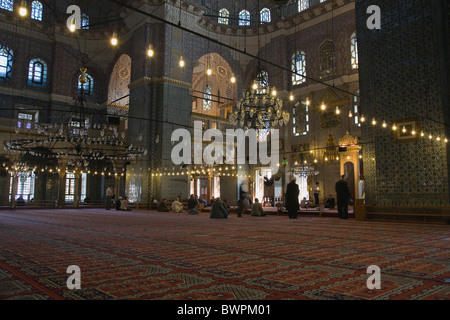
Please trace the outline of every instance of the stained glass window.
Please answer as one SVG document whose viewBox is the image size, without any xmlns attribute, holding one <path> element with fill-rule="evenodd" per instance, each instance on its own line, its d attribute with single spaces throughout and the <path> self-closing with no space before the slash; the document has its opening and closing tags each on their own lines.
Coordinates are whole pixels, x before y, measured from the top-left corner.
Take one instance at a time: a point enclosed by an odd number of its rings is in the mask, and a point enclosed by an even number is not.
<svg viewBox="0 0 450 320">
<path fill-rule="evenodd" d="M 298 12 L 301 12 L 309 8 L 309 0 L 299 0 L 298 3 Z"/>
<path fill-rule="evenodd" d="M 306 135 L 310 131 L 309 116 L 309 106 L 307 105 L 302 106 L 301 103 L 297 103 L 293 109 L 293 133 L 295 136 Z"/>
<path fill-rule="evenodd" d="M 13 51 L 7 47 L 5 46 L 0 46 L 0 80 L 7 81 L 9 81 L 11 77 L 12 61 L 13 55 Z"/>
<path fill-rule="evenodd" d="M 74 201 L 75 181 L 75 175 L 72 173 L 67 173 L 66 176 L 65 196 L 65 201 L 68 202 L 72 202 Z"/>
<path fill-rule="evenodd" d="M 93 77 L 87 73 L 86 74 L 87 81 L 83 86 L 79 80 L 81 76 L 78 78 L 78 92 L 80 95 L 83 88 L 83 95 L 86 97 L 90 97 L 93 95 L 94 81 Z"/>
<path fill-rule="evenodd" d="M 31 60 L 29 65 L 28 84 L 34 86 L 46 87 L 47 71 L 47 65 L 43 60 L 39 59 L 35 59 Z"/>
<path fill-rule="evenodd" d="M 206 111 L 210 110 L 211 108 L 211 98 L 212 100 L 211 91 L 211 87 L 210 85 L 206 85 L 204 90 L 203 101 L 203 110 Z"/>
<path fill-rule="evenodd" d="M 34 199 L 35 179 L 35 175 L 33 171 L 30 175 L 28 172 L 20 172 L 18 176 L 17 186 L 15 198 L 17 200 L 20 196 L 26 203 Z M 10 181 L 9 196 L 9 200 L 11 201 L 12 188 L 13 182 L 13 173 L 11 173 Z"/>
<path fill-rule="evenodd" d="M 267 8 L 265 8 L 260 11 L 260 19 L 261 23 L 270 23 L 271 21 L 271 14 L 269 9 Z"/>
<path fill-rule="evenodd" d="M 229 21 L 229 11 L 226 9 L 224 8 L 220 10 L 219 13 L 218 23 L 220 24 L 224 24 L 228 25 Z"/>
<path fill-rule="evenodd" d="M 250 13 L 246 10 L 242 10 L 239 14 L 239 25 L 242 26 L 249 26 L 250 24 Z"/>
<path fill-rule="evenodd" d="M 81 29 L 89 29 L 89 16 L 85 15 L 87 14 L 82 14 L 81 17 Z"/>
<path fill-rule="evenodd" d="M 360 126 L 361 126 L 360 122 L 360 118 L 359 101 L 359 92 L 360 94 L 359 88 L 355 93 L 354 98 L 353 96 L 354 114 L 354 124 Z"/>
<path fill-rule="evenodd" d="M 298 50 L 297 50 L 295 54 L 292 56 L 291 64 L 292 78 L 292 84 L 295 85 L 299 85 L 305 82 L 306 82 L 306 63 L 305 52 Z"/>
<path fill-rule="evenodd" d="M 13 7 L 14 1 L 12 0 L 0 0 L 0 9 L 8 10 L 9 11 L 13 11 Z"/>
<path fill-rule="evenodd" d="M 255 80 L 258 85 L 259 89 L 258 91 L 257 89 L 257 93 L 265 93 L 268 86 L 268 81 L 269 75 L 268 77 L 268 72 L 264 70 L 261 70 L 257 75 Z"/>
<path fill-rule="evenodd" d="M 351 37 L 351 61 L 352 69 L 357 69 L 358 67 L 358 53 L 357 40 L 356 33 L 353 33 Z"/>
<path fill-rule="evenodd" d="M 31 18 L 40 21 L 42 21 L 43 11 L 43 5 L 38 1 L 33 1 L 32 4 Z"/>
</svg>

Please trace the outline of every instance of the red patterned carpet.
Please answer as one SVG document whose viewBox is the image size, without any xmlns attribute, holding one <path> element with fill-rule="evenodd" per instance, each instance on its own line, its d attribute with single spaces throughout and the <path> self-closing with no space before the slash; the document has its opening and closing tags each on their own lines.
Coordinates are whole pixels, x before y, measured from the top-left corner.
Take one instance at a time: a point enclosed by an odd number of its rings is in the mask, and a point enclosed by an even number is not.
<svg viewBox="0 0 450 320">
<path fill-rule="evenodd" d="M 136 211 L 128 212 L 97 209 L 67 210 L 0 210 L 0 299 L 42 299 L 95 300 L 100 299 L 211 300 L 386 300 L 393 299 L 412 300 L 433 299 L 450 300 L 450 227 L 446 225 L 403 223 L 361 222 L 353 219 L 345 220 L 328 217 L 302 217 L 297 220 L 291 220 L 284 216 L 253 217 L 247 215 L 240 219 L 233 215 L 227 220 L 211 220 L 206 212 L 196 216 L 182 214 Z M 378 265 L 381 269 L 381 290 L 368 290 L 366 270 L 369 265 Z M 81 270 L 81 290 L 69 290 L 65 284 L 69 276 L 66 272 L 69 265 L 78 265 Z"/>
</svg>

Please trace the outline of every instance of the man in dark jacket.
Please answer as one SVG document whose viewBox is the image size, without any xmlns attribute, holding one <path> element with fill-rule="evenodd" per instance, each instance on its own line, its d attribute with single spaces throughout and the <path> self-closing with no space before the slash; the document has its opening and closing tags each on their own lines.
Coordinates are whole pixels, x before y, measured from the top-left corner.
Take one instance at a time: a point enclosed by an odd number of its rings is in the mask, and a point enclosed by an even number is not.
<svg viewBox="0 0 450 320">
<path fill-rule="evenodd" d="M 348 219 L 348 203 L 351 198 L 351 196 L 348 184 L 344 179 L 346 177 L 343 175 L 340 180 L 336 183 L 335 187 L 337 195 L 337 199 L 338 213 L 340 219 Z"/>
<path fill-rule="evenodd" d="M 228 218 L 228 211 L 224 204 L 219 197 L 218 199 L 215 199 L 211 207 L 210 216 L 211 219 L 224 219 Z"/>
<path fill-rule="evenodd" d="M 299 187 L 296 183 L 296 178 L 292 178 L 294 179 L 287 185 L 286 200 L 286 209 L 288 210 L 288 214 L 290 219 L 297 219 L 298 212 L 299 208 L 299 199 L 298 201 L 299 193 Z"/>
</svg>

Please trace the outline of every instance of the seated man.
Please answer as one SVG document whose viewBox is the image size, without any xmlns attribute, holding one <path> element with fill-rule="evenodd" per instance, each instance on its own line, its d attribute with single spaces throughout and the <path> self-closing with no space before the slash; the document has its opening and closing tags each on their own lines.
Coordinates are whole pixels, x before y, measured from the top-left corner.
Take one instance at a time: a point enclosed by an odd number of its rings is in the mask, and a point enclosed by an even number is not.
<svg viewBox="0 0 450 320">
<path fill-rule="evenodd" d="M 183 204 L 178 200 L 180 199 L 177 199 L 172 202 L 172 211 L 176 213 L 180 213 L 184 212 L 183 208 Z"/>
<path fill-rule="evenodd" d="M 123 197 L 125 198 L 121 201 L 120 210 L 128 211 L 132 211 L 131 210 L 128 206 L 128 199 L 127 197 Z"/>
<path fill-rule="evenodd" d="M 261 204 L 258 198 L 255 198 L 255 202 L 252 204 L 252 208 L 251 215 L 254 216 L 266 216 L 266 213 L 265 213 Z"/>
<path fill-rule="evenodd" d="M 119 197 L 115 204 L 116 208 L 116 210 L 121 210 L 122 203 L 123 201 L 122 197 Z"/>
<path fill-rule="evenodd" d="M 335 200 L 332 195 L 331 193 L 327 199 L 326 198 L 326 203 L 325 208 L 333 209 L 335 206 Z"/>
<path fill-rule="evenodd" d="M 300 205 L 301 208 L 309 208 L 311 205 L 309 201 L 309 200 L 306 199 L 306 197 L 304 197 L 301 202 Z"/>
<path fill-rule="evenodd" d="M 228 210 L 225 205 L 221 200 L 220 198 L 216 198 L 211 207 L 210 216 L 211 219 L 227 219 L 228 217 Z"/>
<path fill-rule="evenodd" d="M 169 212 L 169 209 L 166 204 L 166 199 L 163 199 L 159 204 L 157 210 L 159 212 Z"/>
<path fill-rule="evenodd" d="M 188 201 L 188 214 L 197 215 L 199 214 L 198 205 L 198 201 L 195 197 L 193 193 L 190 197 L 190 198 Z"/>
</svg>

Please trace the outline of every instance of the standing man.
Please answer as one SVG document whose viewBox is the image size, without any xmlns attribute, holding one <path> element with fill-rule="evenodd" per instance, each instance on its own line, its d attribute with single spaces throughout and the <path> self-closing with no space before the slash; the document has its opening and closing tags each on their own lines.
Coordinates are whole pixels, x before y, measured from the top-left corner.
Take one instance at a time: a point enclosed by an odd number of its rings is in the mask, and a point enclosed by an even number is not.
<svg viewBox="0 0 450 320">
<path fill-rule="evenodd" d="M 313 190 L 315 201 L 315 206 L 319 206 L 319 192 L 320 194 L 319 182 L 316 182 L 316 184 L 313 188 Z"/>
<path fill-rule="evenodd" d="M 111 202 L 113 194 L 112 186 L 110 185 L 109 184 L 106 190 L 106 210 L 110 210 L 111 204 Z"/>
<path fill-rule="evenodd" d="M 346 175 L 342 175 L 341 180 L 336 183 L 335 187 L 337 195 L 337 199 L 338 213 L 340 219 L 348 219 L 348 203 L 351 198 L 351 196 L 348 184 L 344 179 Z"/>
<path fill-rule="evenodd" d="M 289 218 L 292 219 L 297 219 L 298 212 L 299 208 L 299 187 L 296 183 L 296 178 L 294 177 L 291 182 L 287 185 L 286 200 L 286 207 L 288 211 Z"/>
</svg>

